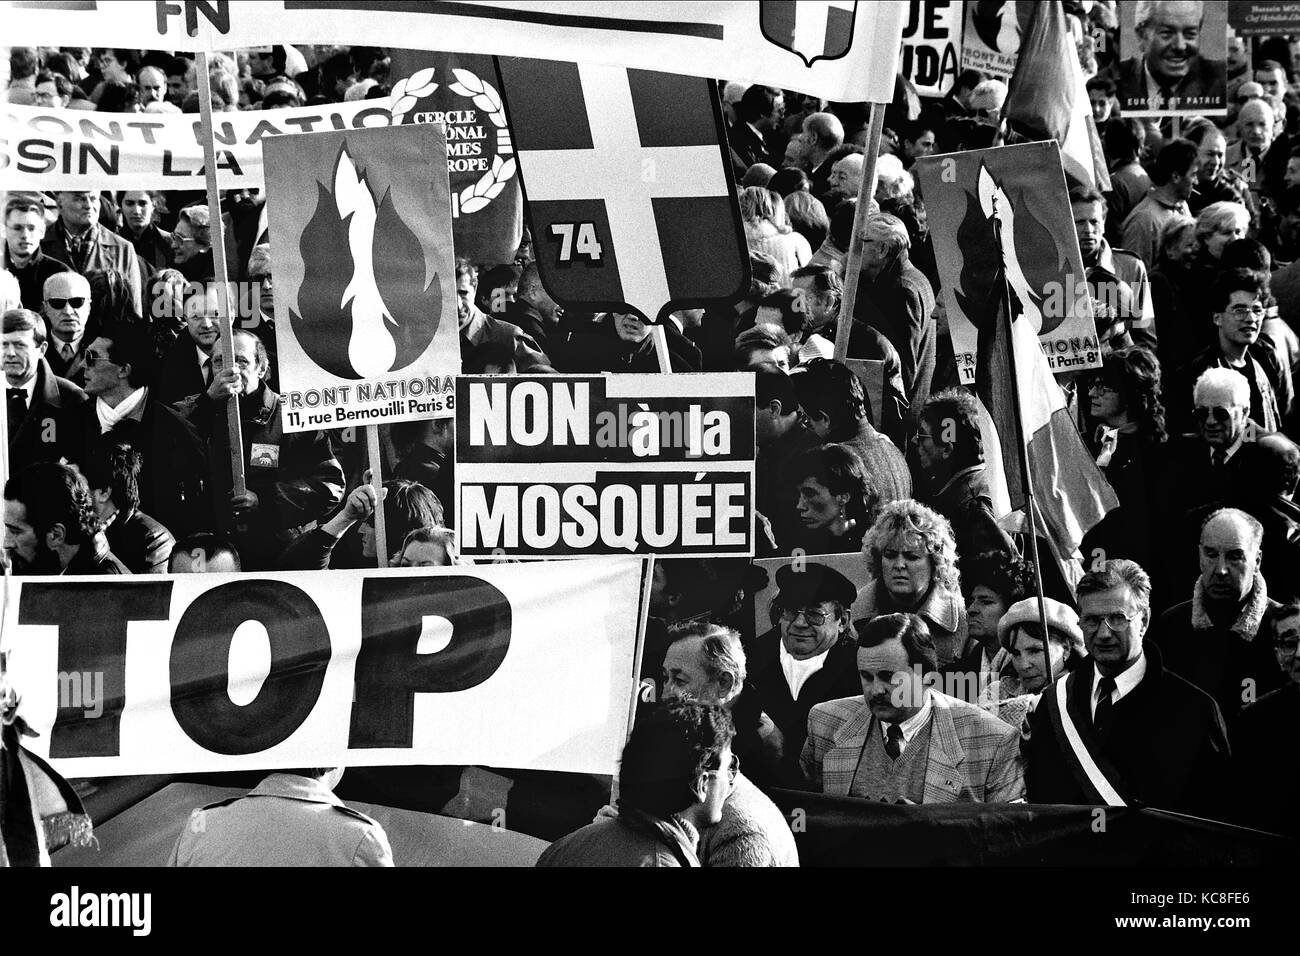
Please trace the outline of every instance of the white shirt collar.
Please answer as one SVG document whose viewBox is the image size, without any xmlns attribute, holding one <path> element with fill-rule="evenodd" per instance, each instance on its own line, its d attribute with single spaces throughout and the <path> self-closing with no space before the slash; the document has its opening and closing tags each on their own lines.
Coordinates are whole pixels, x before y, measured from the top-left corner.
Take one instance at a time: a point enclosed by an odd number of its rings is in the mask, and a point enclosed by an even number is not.
<svg viewBox="0 0 1300 956">
<path fill-rule="evenodd" d="M 1225 462 L 1230 459 L 1239 451 L 1243 444 L 1245 432 L 1244 427 L 1241 432 L 1230 446 L 1226 449 Z M 1211 449 L 1211 459 L 1212 461 L 1216 449 Z"/>
<path fill-rule="evenodd" d="M 921 708 L 916 713 L 899 724 L 902 736 L 900 743 L 900 754 L 929 720 L 933 711 L 932 700 L 933 688 L 925 688 L 924 702 Z M 888 739 L 886 722 L 877 720 L 878 726 L 883 739 L 887 741 Z"/>
<path fill-rule="evenodd" d="M 810 677 L 822 668 L 829 653 L 829 648 L 820 654 L 803 660 L 795 659 L 787 650 L 782 639 L 779 643 L 779 651 L 781 666 L 791 693 L 792 699 L 797 700 L 803 686 Z"/>
<path fill-rule="evenodd" d="M 195 348 L 198 362 L 201 370 L 205 365 L 205 364 L 211 360 L 213 356 L 209 355 L 196 345 Z"/>
<path fill-rule="evenodd" d="M 37 372 L 33 373 L 26 382 L 17 386 L 9 385 L 6 378 L 6 388 L 21 388 L 25 390 L 26 394 L 25 400 L 27 409 L 31 409 L 34 399 L 34 394 L 37 378 Z"/>
<path fill-rule="evenodd" d="M 1146 673 L 1147 665 L 1144 650 L 1131 665 L 1114 679 L 1116 687 L 1111 696 L 1112 703 L 1117 702 L 1136 688 Z M 1092 678 L 1090 700 L 1090 712 L 1095 716 L 1097 701 L 1097 689 L 1101 676 L 1094 663 L 1092 671 Z"/>
</svg>

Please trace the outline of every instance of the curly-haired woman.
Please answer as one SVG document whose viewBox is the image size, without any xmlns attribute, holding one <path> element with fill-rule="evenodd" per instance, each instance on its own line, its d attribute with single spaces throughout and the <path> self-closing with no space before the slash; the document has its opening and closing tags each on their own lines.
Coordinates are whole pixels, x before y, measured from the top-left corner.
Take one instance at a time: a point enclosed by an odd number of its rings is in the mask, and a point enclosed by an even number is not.
<svg viewBox="0 0 1300 956">
<path fill-rule="evenodd" d="M 885 504 L 864 539 L 862 549 L 867 561 L 869 580 L 864 593 L 864 616 L 867 621 L 881 614 L 901 612 L 915 613 L 924 619 L 933 637 L 940 668 L 952 664 L 968 651 L 967 616 L 961 593 L 955 541 L 950 523 L 943 516 L 914 500 L 906 499 Z"/>
</svg>

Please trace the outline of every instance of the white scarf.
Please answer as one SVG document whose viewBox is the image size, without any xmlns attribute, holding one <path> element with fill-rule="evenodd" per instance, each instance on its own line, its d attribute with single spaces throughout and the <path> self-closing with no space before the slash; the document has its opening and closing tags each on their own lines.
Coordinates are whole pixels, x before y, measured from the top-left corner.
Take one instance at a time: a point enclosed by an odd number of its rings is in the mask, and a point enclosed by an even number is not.
<svg viewBox="0 0 1300 956">
<path fill-rule="evenodd" d="M 796 659 L 788 652 L 782 640 L 779 648 L 781 666 L 793 700 L 797 700 L 802 687 L 809 678 L 823 667 L 830 649 L 822 653 L 803 660 Z"/>
<path fill-rule="evenodd" d="M 147 387 L 140 387 L 134 391 L 115 407 L 111 407 L 101 398 L 96 399 L 96 411 L 101 428 L 101 435 L 109 432 L 120 422 L 129 417 L 147 401 Z"/>
</svg>

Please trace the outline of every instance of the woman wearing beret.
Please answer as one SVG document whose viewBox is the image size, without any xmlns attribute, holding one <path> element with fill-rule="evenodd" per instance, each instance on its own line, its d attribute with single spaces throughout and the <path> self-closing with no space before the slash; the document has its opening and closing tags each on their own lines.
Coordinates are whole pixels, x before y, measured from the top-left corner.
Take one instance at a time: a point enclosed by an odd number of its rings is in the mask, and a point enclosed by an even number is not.
<svg viewBox="0 0 1300 956">
<path fill-rule="evenodd" d="M 1048 676 L 1038 599 L 1033 597 L 1015 603 L 1001 619 L 998 626 L 999 641 L 1009 654 L 1014 674 L 1000 677 L 979 696 L 978 705 L 1013 726 L 1021 727 L 1050 683 L 1085 659 L 1086 654 L 1077 612 L 1067 605 L 1049 598 L 1044 599 L 1047 623 L 1047 639 L 1052 670 Z"/>
</svg>

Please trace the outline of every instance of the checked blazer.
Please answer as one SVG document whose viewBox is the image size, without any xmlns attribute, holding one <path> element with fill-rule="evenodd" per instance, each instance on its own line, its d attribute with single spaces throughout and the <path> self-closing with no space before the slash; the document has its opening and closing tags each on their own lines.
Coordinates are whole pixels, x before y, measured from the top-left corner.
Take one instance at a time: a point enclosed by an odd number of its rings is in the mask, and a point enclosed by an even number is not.
<svg viewBox="0 0 1300 956">
<path fill-rule="evenodd" d="M 979 708 L 930 689 L 931 731 L 923 803 L 976 802 L 1011 802 L 1025 799 L 1024 769 L 1018 731 Z M 813 707 L 809 715 L 808 736 L 799 762 L 806 778 L 818 791 L 830 795 L 847 796 L 869 733 L 881 733 L 864 699 L 860 696 L 829 701 Z"/>
</svg>

